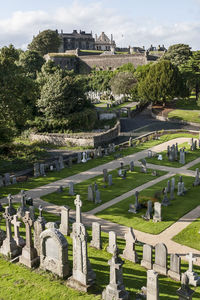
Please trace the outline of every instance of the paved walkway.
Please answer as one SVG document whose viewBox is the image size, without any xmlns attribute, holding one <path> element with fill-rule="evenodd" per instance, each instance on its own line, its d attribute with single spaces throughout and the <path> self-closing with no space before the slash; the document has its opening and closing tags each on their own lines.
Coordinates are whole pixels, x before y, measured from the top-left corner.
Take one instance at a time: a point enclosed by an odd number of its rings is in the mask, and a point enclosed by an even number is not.
<svg viewBox="0 0 200 300">
<path fill-rule="evenodd" d="M 34 198 L 34 204 L 37 206 L 42 205 L 46 211 L 57 214 L 60 212 L 60 207 L 46 202 L 40 199 L 41 196 L 54 192 L 60 185 L 66 188 L 71 180 L 76 184 L 99 175 L 102 174 L 104 168 L 106 168 L 110 171 L 120 167 L 120 161 L 123 161 L 124 165 L 128 164 L 133 160 L 139 165 L 138 159 L 139 160 L 147 156 L 149 150 L 143 150 L 143 151 L 130 155 L 121 159 L 121 158 L 108 163 L 89 170 L 55 182 L 38 188 L 27 191 L 28 195 Z M 108 232 L 111 230 L 115 230 L 119 237 L 123 237 L 129 228 L 97 217 L 93 215 L 123 200 L 132 195 L 136 190 L 140 191 L 176 174 L 182 174 L 191 176 L 195 176 L 195 172 L 186 169 L 200 162 L 200 157 L 194 161 L 180 168 L 165 167 L 157 165 L 148 164 L 149 167 L 159 170 L 163 170 L 168 172 L 166 175 L 162 176 L 140 186 L 106 203 L 86 213 L 82 213 L 83 223 L 87 226 L 91 226 L 92 222 L 97 221 L 101 224 L 103 231 Z M 161 242 L 165 243 L 168 249 L 169 253 L 177 253 L 184 255 L 191 251 L 200 256 L 200 251 L 195 250 L 186 246 L 181 245 L 171 240 L 173 237 L 185 228 L 192 222 L 200 216 L 200 206 L 199 206 L 184 216 L 171 226 L 161 233 L 157 235 L 154 235 L 134 230 L 138 241 L 155 246 L 156 243 Z M 153 147 L 151 149 L 152 151 L 157 153 L 167 149 L 167 146 L 177 142 L 180 143 L 188 142 L 190 138 L 178 138 Z M 75 218 L 75 211 L 71 210 L 70 215 L 71 218 Z M 15 196 L 15 201 L 19 201 L 20 195 Z M 3 203 L 5 203 L 5 198 L 0 200 Z M 197 262 L 200 266 L 200 257 Z"/>
</svg>

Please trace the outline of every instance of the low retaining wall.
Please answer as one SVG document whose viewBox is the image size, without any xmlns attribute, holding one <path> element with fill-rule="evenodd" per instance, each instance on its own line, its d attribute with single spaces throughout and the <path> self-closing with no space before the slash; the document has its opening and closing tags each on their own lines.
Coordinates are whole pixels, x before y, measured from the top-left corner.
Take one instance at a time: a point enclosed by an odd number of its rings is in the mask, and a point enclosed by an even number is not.
<svg viewBox="0 0 200 300">
<path fill-rule="evenodd" d="M 46 134 L 32 133 L 30 136 L 30 140 L 34 141 L 35 140 L 42 142 L 50 143 L 52 144 L 64 146 L 68 144 L 75 146 L 93 147 L 94 148 L 99 146 L 105 143 L 112 142 L 118 135 L 120 131 L 120 122 L 116 122 L 118 123 L 112 128 L 105 132 L 99 133 L 91 133 L 69 134 L 64 134 L 50 133 Z"/>
<path fill-rule="evenodd" d="M 187 121 L 175 119 L 169 119 L 168 117 L 156 115 L 155 113 L 151 112 L 152 117 L 158 120 L 163 121 L 167 121 L 171 123 L 178 123 L 182 124 L 189 125 L 193 126 L 198 127 L 200 128 L 200 123 L 187 122 Z"/>
</svg>

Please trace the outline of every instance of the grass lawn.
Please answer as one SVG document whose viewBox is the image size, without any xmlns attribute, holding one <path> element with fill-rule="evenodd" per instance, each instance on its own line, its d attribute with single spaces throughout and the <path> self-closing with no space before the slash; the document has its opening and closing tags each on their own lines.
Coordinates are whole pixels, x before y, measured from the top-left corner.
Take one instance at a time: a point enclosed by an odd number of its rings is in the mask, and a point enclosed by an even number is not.
<svg viewBox="0 0 200 300">
<path fill-rule="evenodd" d="M 149 158 L 147 157 L 145 158 L 148 163 L 159 165 L 167 166 L 177 168 L 185 166 L 179 163 L 179 154 L 178 157 L 178 161 L 176 161 L 172 162 L 168 160 L 167 154 L 167 150 L 164 151 L 159 153 L 160 154 L 162 154 L 163 159 L 162 161 L 158 160 L 157 156 L 155 157 Z M 200 149 L 199 149 L 192 151 L 190 149 L 190 145 L 187 143 L 183 143 L 179 145 L 179 149 L 185 147 L 187 152 L 185 156 L 185 160 L 186 164 L 200 157 Z"/>
<path fill-rule="evenodd" d="M 0 198 L 4 197 L 10 194 L 14 195 L 20 193 L 21 189 L 26 190 L 32 189 L 53 182 L 79 173 L 109 162 L 115 159 L 115 154 L 119 154 L 123 157 L 136 153 L 167 141 L 180 137 L 197 137 L 191 134 L 183 133 L 177 133 L 175 134 L 169 134 L 161 136 L 159 140 L 151 140 L 147 142 L 139 144 L 135 147 L 131 147 L 122 149 L 111 155 L 102 157 L 103 158 L 97 158 L 89 161 L 85 164 L 75 164 L 70 168 L 66 168 L 58 172 L 49 172 L 46 177 L 31 178 L 26 182 L 24 182 L 9 186 L 0 188 Z"/>
<path fill-rule="evenodd" d="M 199 230 L 200 232 L 200 218 L 194 221 L 177 235 L 173 237 L 173 240 L 178 243 L 184 245 L 191 247 L 195 249 L 200 250 L 200 245 L 199 241 L 200 235 Z"/>
<path fill-rule="evenodd" d="M 162 207 L 162 222 L 155 223 L 151 220 L 148 222 L 140 217 L 145 214 L 146 210 L 145 208 L 141 210 L 138 214 L 133 214 L 128 212 L 129 205 L 135 203 L 135 197 L 130 197 L 116 204 L 97 214 L 98 217 L 123 225 L 134 228 L 134 229 L 153 234 L 158 234 L 170 226 L 180 218 L 187 213 L 199 205 L 200 186 L 192 188 L 192 184 L 195 179 L 191 177 L 183 176 L 183 180 L 185 184 L 185 186 L 188 190 L 185 196 L 177 196 L 177 190 L 175 190 L 175 199 L 171 201 L 171 205 L 167 207 Z M 160 191 L 167 185 L 167 180 L 165 180 L 148 188 L 142 191 L 139 195 L 139 201 L 142 202 L 150 200 L 157 201 L 154 196 L 156 192 Z M 176 187 L 179 177 L 179 175 L 175 176 L 176 182 Z"/>
<path fill-rule="evenodd" d="M 197 110 L 200 108 L 197 105 L 195 93 L 192 93 L 190 97 L 186 99 L 179 99 L 175 101 L 175 107 L 178 109 L 195 110 Z"/>
<path fill-rule="evenodd" d="M 109 282 L 109 268 L 108 261 L 112 256 L 104 250 L 108 245 L 108 234 L 102 233 L 103 250 L 96 250 L 88 246 L 88 254 L 92 267 L 95 272 L 97 277 L 96 284 L 93 288 L 90 293 L 84 293 L 76 291 L 66 286 L 64 280 L 61 280 L 49 272 L 47 272 L 37 269 L 31 270 L 20 264 L 13 264 L 0 257 L 1 297 L 2 300 L 20 300 L 24 298 L 27 300 L 34 300 L 43 299 L 47 300 L 54 299 L 67 299 L 74 300 L 78 299 L 95 300 L 100 300 L 102 291 Z M 141 287 L 146 285 L 146 270 L 138 264 L 134 264 L 126 260 L 123 266 L 123 278 L 126 289 L 130 294 L 130 300 L 135 299 L 135 295 L 141 288 Z M 166 277 L 159 275 L 159 281 L 160 299 L 162 300 L 177 299 L 176 290 L 180 287 L 180 283 L 174 281 Z M 67 237 L 68 243 L 68 256 L 71 269 L 72 267 L 72 241 L 70 237 Z M 125 241 L 119 238 L 117 243 L 121 254 L 125 246 Z M 196 287 L 194 296 L 192 300 L 196 300 L 200 298 L 200 287 Z M 136 245 L 136 249 L 140 260 L 142 257 L 142 245 Z M 182 272 L 186 271 L 188 264 L 182 261 Z M 45 216 L 48 221 L 52 221 L 52 214 L 46 214 Z M 199 273 L 200 269 L 198 266 L 194 266 L 194 271 Z M 91 230 L 88 230 L 89 238 L 89 242 L 91 239 Z"/>
<path fill-rule="evenodd" d="M 184 121 L 196 123 L 200 123 L 200 110 L 186 110 L 176 109 L 170 112 L 169 111 L 168 118 L 171 119 L 182 120 Z"/>
<path fill-rule="evenodd" d="M 135 171 L 133 172 L 128 171 L 127 176 L 125 180 L 119 177 L 117 170 L 114 170 L 108 174 L 112 174 L 112 179 L 113 185 L 111 186 L 105 185 L 108 187 L 104 188 L 103 174 L 87 180 L 75 185 L 75 193 L 81 195 L 81 200 L 83 201 L 82 212 L 88 211 L 125 193 L 151 180 L 155 179 L 155 176 L 151 175 L 152 170 L 148 170 L 148 174 L 141 173 L 139 167 L 135 167 Z M 67 205 L 74 209 L 75 209 L 74 202 L 75 196 L 70 196 L 68 192 L 70 189 L 66 188 L 63 193 L 58 193 L 56 192 L 40 197 L 45 201 L 58 205 Z M 100 191 L 102 203 L 100 204 L 95 204 L 94 202 L 88 201 L 88 186 L 96 182 L 98 184 L 98 188 Z M 160 176 L 166 173 L 160 171 L 159 174 Z"/>
<path fill-rule="evenodd" d="M 196 171 L 196 168 L 199 168 L 200 170 L 200 163 L 199 163 L 195 165 L 188 169 L 191 170 Z"/>
</svg>

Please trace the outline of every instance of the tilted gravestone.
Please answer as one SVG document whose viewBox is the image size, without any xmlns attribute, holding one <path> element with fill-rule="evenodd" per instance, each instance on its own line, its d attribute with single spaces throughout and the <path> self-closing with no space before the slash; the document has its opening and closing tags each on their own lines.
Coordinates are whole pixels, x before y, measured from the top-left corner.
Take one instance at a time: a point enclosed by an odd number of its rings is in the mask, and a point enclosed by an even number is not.
<svg viewBox="0 0 200 300">
<path fill-rule="evenodd" d="M 69 219 L 69 215 L 70 207 L 66 206 L 62 206 L 64 207 L 61 207 L 61 221 L 59 229 L 62 234 L 64 235 L 68 235 L 70 234 Z"/>
<path fill-rule="evenodd" d="M 179 296 L 179 300 L 192 300 L 192 296 L 194 292 L 191 288 L 190 290 L 189 283 L 189 279 L 186 273 L 183 273 L 181 279 L 181 289 L 180 287 L 177 291 L 177 295 Z"/>
<path fill-rule="evenodd" d="M 97 222 L 93 222 L 92 225 L 92 239 L 90 243 L 90 246 L 100 250 L 102 248 L 101 241 L 101 225 Z"/>
<path fill-rule="evenodd" d="M 14 217 L 9 214 L 9 208 L 8 205 L 5 209 L 5 214 L 4 212 L 3 216 L 6 220 L 6 236 L 0 249 L 0 253 L 11 258 L 13 258 L 21 254 L 21 247 L 18 246 L 12 236 L 11 223 Z"/>
<path fill-rule="evenodd" d="M 139 262 L 138 261 L 138 256 L 135 250 L 135 245 L 137 241 L 136 237 L 135 236 L 132 228 L 130 227 L 128 231 L 129 232 L 125 234 L 126 245 L 124 250 L 123 253 L 123 258 L 127 259 L 135 263 Z"/>
<path fill-rule="evenodd" d="M 41 205 L 39 207 L 39 215 L 35 222 L 34 223 L 34 246 L 37 251 L 38 256 L 40 256 L 40 235 L 45 229 L 45 227 L 46 221 L 42 215 L 42 213 L 43 209 Z"/>
<path fill-rule="evenodd" d="M 37 251 L 34 247 L 32 237 L 32 233 L 31 228 L 33 225 L 33 221 L 30 217 L 30 212 L 28 211 L 26 211 L 25 215 L 22 219 L 25 225 L 26 229 L 26 244 L 24 248 L 22 250 L 22 254 L 19 258 L 19 262 L 25 265 L 30 268 L 31 268 L 38 265 L 39 263 L 39 258 L 37 252 Z"/>
<path fill-rule="evenodd" d="M 152 270 L 148 270 L 147 273 L 147 298 L 145 299 L 150 300 L 159 300 L 159 286 L 158 277 L 158 273 Z"/>
<path fill-rule="evenodd" d="M 124 262 L 121 259 L 118 255 L 118 250 L 116 246 L 115 245 L 113 256 L 108 262 L 110 266 L 110 282 L 103 291 L 102 295 L 102 299 L 107 300 L 117 299 L 115 300 L 121 299 L 128 300 L 129 298 L 129 294 L 125 289 L 125 287 L 123 283 L 123 277 L 122 266 Z"/>
<path fill-rule="evenodd" d="M 168 271 L 168 275 L 173 279 L 177 281 L 180 281 L 181 279 L 181 259 L 179 255 L 175 254 L 171 254 L 170 257 L 170 270 Z"/>
<path fill-rule="evenodd" d="M 66 278 L 69 274 L 68 252 L 68 245 L 67 241 L 62 233 L 60 232 L 55 228 L 51 228 L 43 231 L 40 236 L 40 268 L 50 271 L 55 274 L 62 278 Z"/>
<path fill-rule="evenodd" d="M 162 208 L 161 203 L 157 202 L 155 202 L 154 205 L 154 213 L 153 220 L 154 222 L 158 222 L 162 221 Z"/>
<path fill-rule="evenodd" d="M 88 201 L 94 202 L 94 193 L 92 185 L 89 185 L 88 188 Z"/>
<path fill-rule="evenodd" d="M 109 231 L 109 244 L 107 248 L 107 252 L 111 253 L 111 254 L 115 253 L 113 252 L 115 247 L 117 244 L 117 237 L 115 232 L 113 231 Z"/>
<path fill-rule="evenodd" d="M 167 275 L 167 248 L 165 244 L 161 243 L 157 244 L 156 243 L 155 250 L 155 263 L 153 265 L 153 270 L 163 275 Z"/>
<path fill-rule="evenodd" d="M 153 247 L 151 245 L 145 244 L 143 246 L 143 257 L 141 262 L 141 266 L 145 267 L 147 269 L 152 269 L 153 265 L 152 258 L 152 253 Z"/>
<path fill-rule="evenodd" d="M 93 285 L 96 277 L 96 275 L 92 269 L 91 266 L 88 256 L 87 251 L 87 233 L 85 227 L 82 223 L 73 223 L 73 257 L 73 265 L 72 276 L 68 279 L 67 284 L 69 286 L 78 290 L 85 292 L 87 292 L 89 288 Z"/>
</svg>

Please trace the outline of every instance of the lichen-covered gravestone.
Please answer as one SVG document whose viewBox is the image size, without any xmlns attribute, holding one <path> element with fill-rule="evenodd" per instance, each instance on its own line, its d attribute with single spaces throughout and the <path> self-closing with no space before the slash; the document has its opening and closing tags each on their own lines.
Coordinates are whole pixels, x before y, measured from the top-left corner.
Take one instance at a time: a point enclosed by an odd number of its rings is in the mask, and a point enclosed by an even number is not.
<svg viewBox="0 0 200 300">
<path fill-rule="evenodd" d="M 155 250 L 155 263 L 153 265 L 153 270 L 163 275 L 167 275 L 167 248 L 165 244 L 161 243 L 157 244 L 156 243 Z"/>
<path fill-rule="evenodd" d="M 55 228 L 50 228 L 43 231 L 40 236 L 40 268 L 50 271 L 55 274 L 62 278 L 66 278 L 69 274 L 68 252 L 68 245 L 67 241 L 62 233 L 60 232 Z"/>
<path fill-rule="evenodd" d="M 173 279 L 177 281 L 180 281 L 181 279 L 181 259 L 179 255 L 175 254 L 171 254 L 170 257 L 170 270 L 168 271 L 168 275 Z"/>
<path fill-rule="evenodd" d="M 61 209 L 61 220 L 60 229 L 59 227 L 60 232 L 64 235 L 68 235 L 70 234 L 69 219 L 69 215 L 70 207 L 66 206 L 63 206 Z"/>
<path fill-rule="evenodd" d="M 101 225 L 97 222 L 93 222 L 92 225 L 92 239 L 90 243 L 90 246 L 100 250 L 102 248 L 101 241 Z"/>
<path fill-rule="evenodd" d="M 117 244 L 117 237 L 115 232 L 113 231 L 109 231 L 109 244 L 107 248 L 107 252 L 111 253 L 111 254 L 115 253 L 113 252 L 115 247 Z"/>
<path fill-rule="evenodd" d="M 145 267 L 147 269 L 152 269 L 153 265 L 152 258 L 152 251 L 153 247 L 151 245 L 145 244 L 143 246 L 143 257 L 141 262 L 141 266 Z"/>
<path fill-rule="evenodd" d="M 106 300 L 110 300 L 115 299 L 113 300 L 118 300 L 125 299 L 123 300 L 129 299 L 129 294 L 125 289 L 125 287 L 123 283 L 123 277 L 122 266 L 124 262 L 122 261 L 120 257 L 118 257 L 118 250 L 116 245 L 113 252 L 113 257 L 107 262 L 110 266 L 110 281 L 109 285 L 107 285 L 102 294 L 102 299 Z"/>
<path fill-rule="evenodd" d="M 14 214 L 13 219 L 11 222 L 14 226 L 14 239 L 16 243 L 19 247 L 24 247 L 25 243 L 25 240 L 20 236 L 19 229 L 20 225 L 21 227 L 21 222 L 18 221 L 18 217 L 19 216 L 15 215 Z"/>
<path fill-rule="evenodd" d="M 139 262 L 138 261 L 138 256 L 135 250 L 135 245 L 137 241 L 136 237 L 135 236 L 132 228 L 130 227 L 128 231 L 129 232 L 125 234 L 126 245 L 124 250 L 123 253 L 123 258 L 127 259 L 135 263 Z"/>
<path fill-rule="evenodd" d="M 157 202 L 155 202 L 154 205 L 154 213 L 153 220 L 154 222 L 158 222 L 162 221 L 162 216 L 161 212 L 162 208 L 161 203 Z"/>
</svg>

